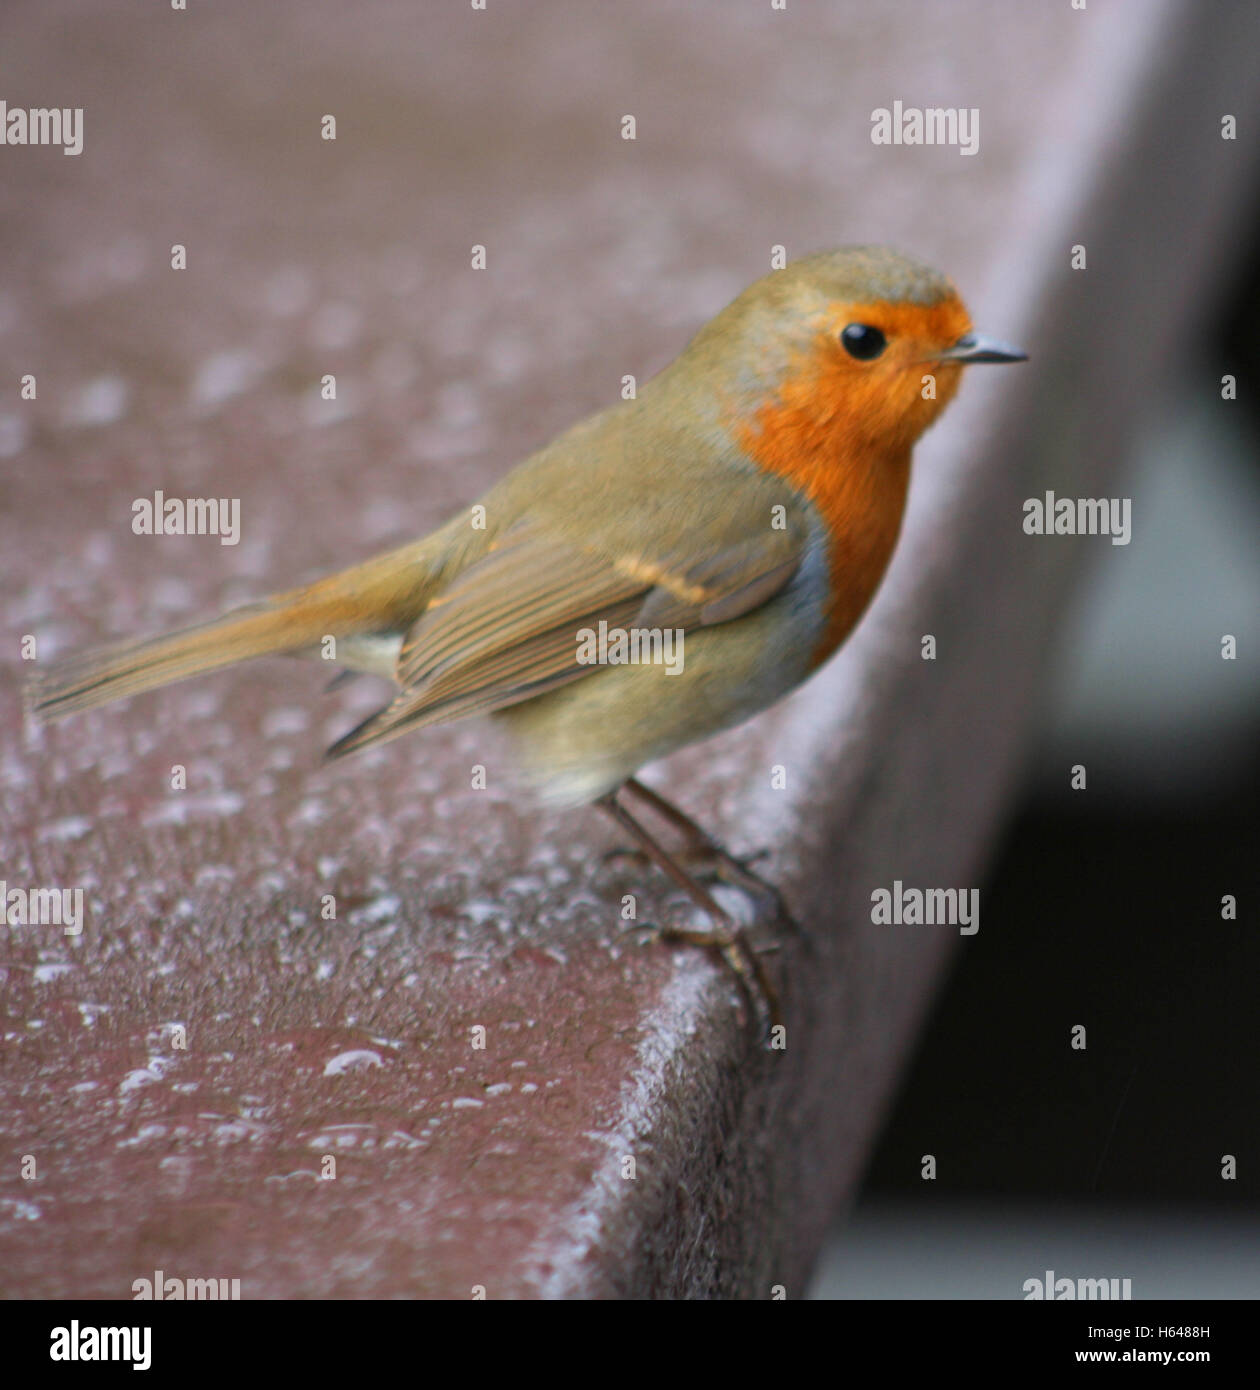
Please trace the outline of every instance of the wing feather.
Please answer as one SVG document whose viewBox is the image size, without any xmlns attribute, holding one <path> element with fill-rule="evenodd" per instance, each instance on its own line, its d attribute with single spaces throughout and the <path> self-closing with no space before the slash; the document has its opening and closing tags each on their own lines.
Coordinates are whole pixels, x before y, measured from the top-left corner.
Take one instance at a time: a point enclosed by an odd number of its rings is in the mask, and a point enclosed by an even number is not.
<svg viewBox="0 0 1260 1390">
<path fill-rule="evenodd" d="M 805 526 L 782 529 L 741 527 L 735 519 L 731 544 L 720 545 L 700 563 L 676 564 L 672 558 L 588 548 L 547 528 L 523 522 L 507 532 L 493 548 L 457 576 L 415 622 L 403 641 L 395 676 L 401 689 L 395 699 L 332 746 L 328 756 L 336 757 L 423 725 L 492 712 L 588 675 L 594 668 L 579 662 L 579 632 L 605 622 L 611 628 L 639 626 L 694 628 L 731 621 L 765 603 L 789 583 L 803 557 Z"/>
</svg>

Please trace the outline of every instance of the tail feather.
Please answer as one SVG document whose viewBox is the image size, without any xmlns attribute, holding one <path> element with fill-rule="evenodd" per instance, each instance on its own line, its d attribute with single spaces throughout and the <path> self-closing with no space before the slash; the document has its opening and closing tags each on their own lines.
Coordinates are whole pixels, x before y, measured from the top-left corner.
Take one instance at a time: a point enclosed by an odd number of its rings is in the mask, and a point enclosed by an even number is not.
<svg viewBox="0 0 1260 1390">
<path fill-rule="evenodd" d="M 34 675 L 30 687 L 31 706 L 38 717 L 45 720 L 55 719 L 266 654 L 299 650 L 317 644 L 325 630 L 320 623 L 296 622 L 289 610 L 265 602 L 238 609 L 217 619 L 154 638 L 125 642 L 66 657 Z"/>
<path fill-rule="evenodd" d="M 29 704 L 40 719 L 52 720 L 266 654 L 303 652 L 319 647 L 328 635 L 338 639 L 405 631 L 429 600 L 434 584 L 428 543 L 421 541 L 315 583 L 238 609 L 218 618 L 157 637 L 126 642 L 57 660 L 34 675 L 28 689 Z"/>
</svg>

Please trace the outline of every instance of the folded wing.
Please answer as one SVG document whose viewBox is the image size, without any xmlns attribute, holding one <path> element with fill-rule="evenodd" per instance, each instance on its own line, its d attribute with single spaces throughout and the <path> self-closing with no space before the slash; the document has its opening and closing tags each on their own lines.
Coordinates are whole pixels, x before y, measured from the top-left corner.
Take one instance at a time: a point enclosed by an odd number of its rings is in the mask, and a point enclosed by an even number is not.
<svg viewBox="0 0 1260 1390">
<path fill-rule="evenodd" d="M 391 704 L 374 714 L 331 747 L 328 757 L 337 757 L 421 726 L 504 708 L 590 674 L 595 667 L 579 662 L 579 633 L 605 622 L 609 628 L 694 628 L 730 621 L 763 604 L 787 584 L 802 560 L 805 526 L 773 529 L 766 518 L 764 529 L 752 535 L 733 518 L 731 543 L 711 548 L 703 562 L 683 566 L 668 556 L 647 556 L 630 550 L 589 549 L 525 521 L 510 530 L 482 558 L 467 568 L 436 598 L 406 634 L 395 675 L 401 690 Z"/>
</svg>

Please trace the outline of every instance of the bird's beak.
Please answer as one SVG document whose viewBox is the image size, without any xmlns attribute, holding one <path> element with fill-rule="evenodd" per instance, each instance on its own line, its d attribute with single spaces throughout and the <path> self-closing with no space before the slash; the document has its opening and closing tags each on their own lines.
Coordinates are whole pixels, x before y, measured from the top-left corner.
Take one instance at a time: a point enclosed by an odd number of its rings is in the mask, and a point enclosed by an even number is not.
<svg viewBox="0 0 1260 1390">
<path fill-rule="evenodd" d="M 954 345 L 939 355 L 939 360 L 962 363 L 1001 363 L 1025 361 L 1029 356 L 1021 349 L 977 333 L 967 333 L 958 339 Z"/>
</svg>

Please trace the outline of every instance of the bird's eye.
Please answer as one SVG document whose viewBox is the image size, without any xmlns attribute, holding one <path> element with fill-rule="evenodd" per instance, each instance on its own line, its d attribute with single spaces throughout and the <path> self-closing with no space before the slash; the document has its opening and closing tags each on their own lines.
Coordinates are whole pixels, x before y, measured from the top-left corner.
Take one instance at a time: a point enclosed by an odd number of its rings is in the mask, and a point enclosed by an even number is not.
<svg viewBox="0 0 1260 1390">
<path fill-rule="evenodd" d="M 854 358 L 866 361 L 878 357 L 884 350 L 887 344 L 886 338 L 882 331 L 872 326 L 859 323 L 851 323 L 844 328 L 840 335 L 841 341 L 847 352 Z"/>
</svg>

